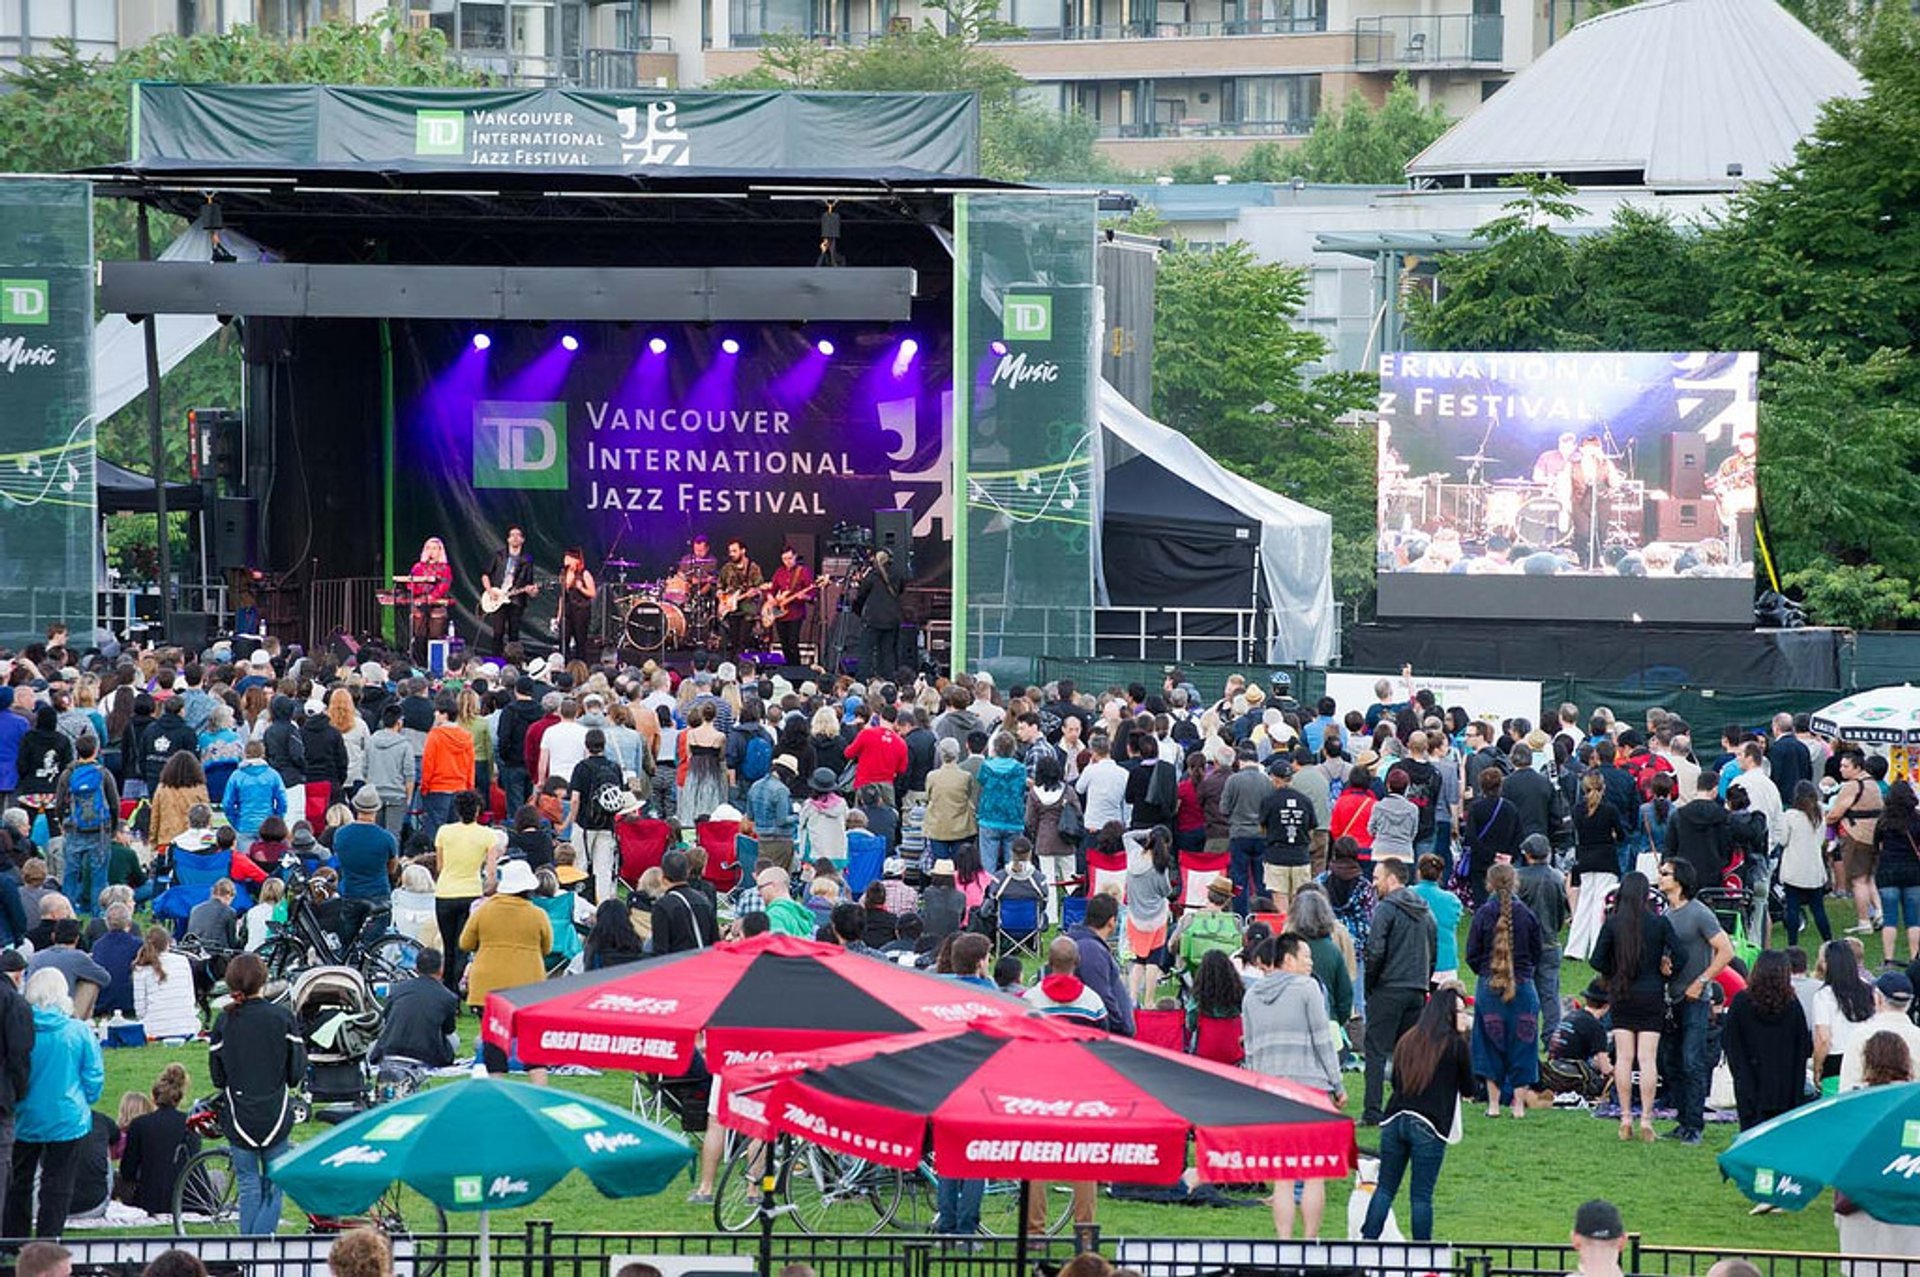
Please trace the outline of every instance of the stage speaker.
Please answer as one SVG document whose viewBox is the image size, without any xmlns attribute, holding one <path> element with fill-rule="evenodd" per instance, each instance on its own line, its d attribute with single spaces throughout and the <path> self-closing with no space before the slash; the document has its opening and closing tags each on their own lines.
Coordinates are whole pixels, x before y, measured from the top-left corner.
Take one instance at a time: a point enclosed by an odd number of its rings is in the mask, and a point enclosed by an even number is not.
<svg viewBox="0 0 1920 1277">
<path fill-rule="evenodd" d="M 913 515 L 911 510 L 877 509 L 873 512 L 874 550 L 889 550 L 899 570 L 911 572 L 909 565 L 911 552 Z"/>
<path fill-rule="evenodd" d="M 1648 541 L 1695 542 L 1718 532 L 1713 516 L 1713 505 L 1706 500 L 1670 497 L 1647 502 L 1646 509 L 1645 536 Z"/>
<path fill-rule="evenodd" d="M 172 629 L 168 637 L 170 642 L 196 656 L 210 645 L 216 628 L 216 618 L 213 613 L 174 611 L 171 617 Z"/>
<path fill-rule="evenodd" d="M 213 503 L 211 536 L 216 569 L 246 569 L 252 566 L 258 501 L 252 497 L 217 497 Z"/>
<path fill-rule="evenodd" d="M 789 545 L 796 549 L 802 562 L 817 573 L 819 569 L 818 548 L 818 535 L 811 532 L 793 531 L 786 534 L 783 539 L 783 546 Z"/>
<path fill-rule="evenodd" d="M 1706 457 L 1705 442 L 1699 435 L 1689 432 L 1671 432 L 1662 439 L 1660 447 L 1660 474 L 1666 491 L 1670 497 L 1697 500 L 1704 495 Z"/>
</svg>

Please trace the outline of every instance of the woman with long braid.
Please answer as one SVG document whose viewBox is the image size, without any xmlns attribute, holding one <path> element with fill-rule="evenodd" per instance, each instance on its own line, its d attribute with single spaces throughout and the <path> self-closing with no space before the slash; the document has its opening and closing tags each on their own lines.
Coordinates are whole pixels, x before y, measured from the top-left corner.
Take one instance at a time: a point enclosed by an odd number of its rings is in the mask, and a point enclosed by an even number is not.
<svg viewBox="0 0 1920 1277">
<path fill-rule="evenodd" d="M 1474 914 L 1467 942 L 1467 964 L 1476 973 L 1475 1018 L 1471 1043 L 1474 1071 L 1487 1084 L 1488 1116 L 1497 1117 L 1503 1105 L 1509 1105 L 1514 1118 L 1524 1117 L 1528 1093 L 1538 1081 L 1540 1005 L 1532 977 L 1541 957 L 1543 943 L 1539 923 L 1531 911 L 1514 896 L 1518 877 L 1510 864 L 1499 863 L 1487 871 L 1487 899 Z"/>
</svg>

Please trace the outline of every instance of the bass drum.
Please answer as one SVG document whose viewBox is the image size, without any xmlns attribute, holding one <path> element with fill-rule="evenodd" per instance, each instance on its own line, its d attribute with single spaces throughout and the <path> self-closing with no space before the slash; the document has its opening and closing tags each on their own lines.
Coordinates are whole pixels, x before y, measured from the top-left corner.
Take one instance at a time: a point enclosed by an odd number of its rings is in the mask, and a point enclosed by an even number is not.
<svg viewBox="0 0 1920 1277">
<path fill-rule="evenodd" d="M 686 618 L 681 609 L 673 603 L 653 598 L 640 598 L 633 601 L 627 609 L 622 625 L 625 641 L 631 647 L 642 652 L 656 652 L 682 644 L 686 631 Z"/>
</svg>

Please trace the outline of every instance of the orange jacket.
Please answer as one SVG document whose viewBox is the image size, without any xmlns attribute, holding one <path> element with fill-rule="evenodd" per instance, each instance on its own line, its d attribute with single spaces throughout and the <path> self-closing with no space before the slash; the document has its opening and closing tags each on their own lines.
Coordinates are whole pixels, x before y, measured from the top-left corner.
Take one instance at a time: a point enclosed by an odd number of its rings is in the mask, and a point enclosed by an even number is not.
<svg viewBox="0 0 1920 1277">
<path fill-rule="evenodd" d="M 435 726 L 427 735 L 421 765 L 420 789 L 422 793 L 455 793 L 473 788 L 475 777 L 475 754 L 472 736 L 456 724 L 449 723 Z"/>
</svg>

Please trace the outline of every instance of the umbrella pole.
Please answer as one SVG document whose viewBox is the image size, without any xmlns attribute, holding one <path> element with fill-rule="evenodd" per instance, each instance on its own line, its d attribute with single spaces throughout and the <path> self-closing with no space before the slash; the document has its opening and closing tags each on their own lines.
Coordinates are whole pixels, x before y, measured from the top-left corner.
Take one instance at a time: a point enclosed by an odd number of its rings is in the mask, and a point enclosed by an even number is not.
<svg viewBox="0 0 1920 1277">
<path fill-rule="evenodd" d="M 773 1277 L 773 1257 L 774 1183 L 779 1160 L 776 1154 L 777 1148 L 785 1145 L 788 1137 L 781 1135 L 764 1143 L 761 1155 L 759 1221 L 759 1266 L 762 1277 Z"/>
<path fill-rule="evenodd" d="M 477 1277 L 491 1277 L 490 1211 L 482 1209 L 479 1215 L 479 1264 Z"/>
<path fill-rule="evenodd" d="M 1017 1212 L 1015 1270 L 1016 1277 L 1029 1277 L 1029 1237 L 1028 1216 L 1032 1181 L 1024 1178 L 1019 1181 Z"/>
</svg>

